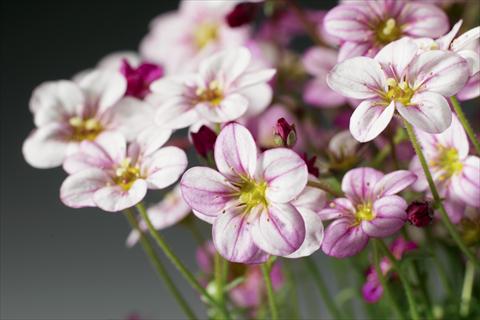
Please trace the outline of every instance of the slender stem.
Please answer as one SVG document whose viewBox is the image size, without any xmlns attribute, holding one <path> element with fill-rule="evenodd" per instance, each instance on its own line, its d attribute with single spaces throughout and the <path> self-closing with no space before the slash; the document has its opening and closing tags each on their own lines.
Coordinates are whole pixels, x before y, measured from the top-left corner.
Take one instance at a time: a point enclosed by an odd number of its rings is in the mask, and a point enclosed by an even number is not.
<svg viewBox="0 0 480 320">
<path fill-rule="evenodd" d="M 218 308 L 221 313 L 227 318 L 230 318 L 227 310 L 217 302 L 215 298 L 213 298 L 197 280 L 193 274 L 192 274 L 175 254 L 163 238 L 157 231 L 152 224 L 143 204 L 144 203 L 139 203 L 136 207 L 142 218 L 146 223 L 149 231 L 151 235 L 154 239 L 158 246 L 163 250 L 164 254 L 168 257 L 171 262 L 192 287 L 202 294 L 211 304 Z"/>
<path fill-rule="evenodd" d="M 214 260 L 214 276 L 216 291 L 216 296 L 217 300 L 220 305 L 224 306 L 224 279 L 223 270 L 222 266 L 223 266 L 222 260 L 223 260 L 219 253 L 215 253 Z"/>
<path fill-rule="evenodd" d="M 473 284 L 475 276 L 475 267 L 471 261 L 467 261 L 466 264 L 465 274 L 462 292 L 461 296 L 460 315 L 463 317 L 467 317 L 469 313 L 470 309 L 470 304 L 472 296 Z"/>
<path fill-rule="evenodd" d="M 454 110 L 457 115 L 458 118 L 465 130 L 469 138 L 473 144 L 476 151 L 477 155 L 480 155 L 480 142 L 478 138 L 476 136 L 462 109 L 456 97 L 452 96 L 450 99 Z"/>
<path fill-rule="evenodd" d="M 434 182 L 426 160 L 421 148 L 419 144 L 415 133 L 412 126 L 406 121 L 404 121 L 405 126 L 409 137 L 413 147 L 419 159 L 432 194 L 432 195 L 440 213 L 442 221 L 446 228 L 457 245 L 472 262 L 479 268 L 480 264 L 477 260 L 474 255 L 467 247 L 456 230 L 449 217 L 444 207 Z"/>
<path fill-rule="evenodd" d="M 398 318 L 403 319 L 404 317 L 399 306 L 394 298 L 390 287 L 386 280 L 380 265 L 380 255 L 378 245 L 374 240 L 373 244 L 374 252 L 374 264 L 375 270 L 382 286 L 386 294 L 388 301 L 388 302 L 394 311 Z"/>
<path fill-rule="evenodd" d="M 179 305 L 185 314 L 189 319 L 197 319 L 194 313 L 180 292 L 175 285 L 172 279 L 169 275 L 166 269 L 163 265 L 161 261 L 156 254 L 151 243 L 145 236 L 138 226 L 138 223 L 132 212 L 129 210 L 125 210 L 126 217 L 130 224 L 133 229 L 140 233 L 140 242 L 142 246 L 144 251 L 149 258 L 152 264 L 155 268 L 158 274 L 162 279 L 165 283 Z"/>
<path fill-rule="evenodd" d="M 329 184 L 323 181 L 317 180 L 319 181 L 308 181 L 308 186 L 317 188 L 322 190 L 330 194 L 335 197 L 342 197 L 343 195 L 344 194 L 340 191 L 336 190 Z"/>
<path fill-rule="evenodd" d="M 320 273 L 314 260 L 310 257 L 306 257 L 304 260 L 309 271 L 313 277 L 316 285 L 329 312 L 332 317 L 337 319 L 341 319 L 342 315 L 332 298 L 332 296 L 329 292 L 327 287 Z"/>
<path fill-rule="evenodd" d="M 420 318 L 418 313 L 418 309 L 412 288 L 405 274 L 398 263 L 398 262 L 384 242 L 380 239 L 376 239 L 376 241 L 380 246 L 390 261 L 393 267 L 399 276 L 406 295 L 407 299 L 409 305 L 410 315 L 413 320 L 419 320 Z"/>
<path fill-rule="evenodd" d="M 396 147 L 396 143 L 395 142 L 394 137 L 390 137 L 390 139 L 391 153 L 395 169 L 396 170 L 398 170 L 400 167 L 397 155 Z"/>
<path fill-rule="evenodd" d="M 278 313 L 276 303 L 271 280 L 270 275 L 270 268 L 267 263 L 265 263 L 261 265 L 261 268 L 263 276 L 267 291 L 268 302 L 271 316 L 272 320 L 277 320 L 278 318 Z"/>
</svg>

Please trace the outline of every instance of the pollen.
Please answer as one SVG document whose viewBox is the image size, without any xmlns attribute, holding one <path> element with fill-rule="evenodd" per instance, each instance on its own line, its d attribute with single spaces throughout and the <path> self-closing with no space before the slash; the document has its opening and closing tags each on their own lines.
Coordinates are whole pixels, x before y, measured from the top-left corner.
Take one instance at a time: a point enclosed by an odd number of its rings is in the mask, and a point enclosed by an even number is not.
<svg viewBox="0 0 480 320">
<path fill-rule="evenodd" d="M 115 170 L 115 175 L 114 182 L 121 187 L 126 191 L 130 189 L 133 184 L 137 179 L 141 178 L 140 169 L 138 166 L 133 165 L 130 158 L 125 158 Z"/>
<path fill-rule="evenodd" d="M 93 141 L 103 130 L 101 123 L 97 119 L 91 118 L 84 119 L 80 117 L 73 117 L 69 119 L 69 123 L 73 131 L 71 138 L 71 140 L 76 141 L 82 141 L 86 140 Z"/>
<path fill-rule="evenodd" d="M 247 212 L 258 206 L 262 206 L 267 207 L 268 203 L 266 197 L 267 182 L 258 182 L 252 179 L 246 178 L 242 183 L 240 187 L 239 196 L 240 202 L 246 206 L 246 210 Z"/>
<path fill-rule="evenodd" d="M 219 32 L 219 28 L 217 24 L 209 22 L 205 22 L 201 24 L 193 31 L 193 36 L 195 44 L 199 49 L 203 48 L 211 42 L 212 42 L 218 39 Z"/>
<path fill-rule="evenodd" d="M 408 83 L 402 80 L 399 84 L 396 79 L 388 78 L 386 82 L 388 86 L 388 91 L 384 94 L 384 98 L 387 102 L 396 101 L 400 102 L 405 106 L 411 105 L 411 99 L 415 92 L 408 84 Z"/>
<path fill-rule="evenodd" d="M 216 80 L 212 80 L 208 85 L 207 87 L 203 88 L 198 88 L 195 93 L 196 93 L 198 100 L 198 102 L 206 102 L 215 107 L 219 105 L 222 101 L 224 97 L 223 92 L 223 88 L 220 83 Z"/>
<path fill-rule="evenodd" d="M 359 224 L 363 221 L 370 221 L 374 219 L 375 217 L 373 210 L 373 206 L 371 202 L 366 202 L 360 204 L 356 206 L 355 219 L 355 224 Z"/>
<path fill-rule="evenodd" d="M 380 44 L 384 45 L 401 38 L 402 32 L 401 26 L 398 25 L 395 19 L 389 18 L 388 20 L 380 22 L 375 29 L 376 41 Z"/>
<path fill-rule="evenodd" d="M 463 163 L 460 161 L 457 149 L 451 147 L 449 148 L 442 146 L 438 146 L 439 151 L 438 155 L 430 164 L 435 167 L 442 172 L 439 178 L 442 181 L 446 180 L 459 173 L 462 172 L 463 167 Z"/>
</svg>

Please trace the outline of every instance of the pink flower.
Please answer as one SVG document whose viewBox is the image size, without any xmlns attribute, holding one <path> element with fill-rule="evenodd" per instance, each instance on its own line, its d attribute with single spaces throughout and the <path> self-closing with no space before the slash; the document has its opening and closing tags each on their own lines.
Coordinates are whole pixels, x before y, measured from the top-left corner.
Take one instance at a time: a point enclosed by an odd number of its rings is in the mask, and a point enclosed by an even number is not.
<svg viewBox="0 0 480 320">
<path fill-rule="evenodd" d="M 213 55 L 201 63 L 197 73 L 183 76 L 166 77 L 153 83 L 152 89 L 155 93 L 149 102 L 159 106 L 157 123 L 174 129 L 187 127 L 199 121 L 218 123 L 223 123 L 236 120 L 246 113 L 249 108 L 262 110 L 270 104 L 272 96 L 272 90 L 266 82 L 270 80 L 275 73 L 275 69 L 250 70 L 251 55 L 247 48 L 235 48 L 237 49 L 225 50 Z"/>
<path fill-rule="evenodd" d="M 235 7 L 236 2 L 227 0 L 221 1 L 209 1 L 183 0 L 178 11 L 160 15 L 151 22 L 149 34 L 144 38 L 140 46 L 140 51 L 144 59 L 166 66 L 167 74 L 180 71 L 189 71 L 195 68 L 200 60 L 207 57 L 215 52 L 223 49 L 236 47 L 245 44 L 248 39 L 250 30 L 247 26 L 243 27 L 231 28 L 224 17 Z"/>
<path fill-rule="evenodd" d="M 362 288 L 362 294 L 365 300 L 369 303 L 375 303 L 379 301 L 383 295 L 384 290 L 378 277 L 378 275 L 374 266 L 371 266 L 367 273 L 366 281 Z M 415 242 L 407 241 L 402 237 L 398 237 L 398 238 L 394 240 L 390 246 L 390 250 L 394 256 L 397 260 L 401 260 L 401 259 L 405 253 L 414 250 L 418 247 Z M 384 277 L 387 278 L 390 273 L 391 273 L 392 265 L 391 261 L 385 256 L 380 262 L 380 268 Z"/>
<path fill-rule="evenodd" d="M 480 158 L 476 156 L 469 156 L 469 143 L 465 131 L 456 116 L 453 116 L 452 123 L 448 129 L 440 134 L 428 134 L 417 130 L 417 135 L 440 195 L 444 199 L 444 203 L 447 212 L 454 223 L 458 223 L 464 214 L 465 206 L 470 206 L 480 208 Z M 410 169 L 417 174 L 419 178 L 413 186 L 417 191 L 425 191 L 429 190 L 428 185 L 418 158 L 415 156 L 410 165 Z"/>
<path fill-rule="evenodd" d="M 320 218 L 311 208 L 313 201 L 321 202 L 322 193 L 311 193 L 303 194 L 308 178 L 307 168 L 303 160 L 294 152 L 285 148 L 270 149 L 257 156 L 257 148 L 252 136 L 244 126 L 233 123 L 224 127 L 216 141 L 214 155 L 218 171 L 204 167 L 195 167 L 188 170 L 181 179 L 181 188 L 184 199 L 193 209 L 194 214 L 213 225 L 213 241 L 218 252 L 229 261 L 245 263 L 260 263 L 266 261 L 268 255 L 285 256 L 301 256 L 311 254 L 323 236 L 323 229 Z M 311 238 L 318 243 L 310 243 Z"/>
<path fill-rule="evenodd" d="M 322 249 L 327 255 L 342 258 L 355 255 L 365 247 L 370 237 L 380 238 L 390 236 L 399 230 L 404 224 L 407 218 L 406 212 L 407 204 L 405 200 L 395 194 L 403 190 L 416 180 L 416 176 L 412 172 L 404 170 L 395 171 L 386 175 L 372 168 L 357 168 L 349 171 L 344 177 L 342 183 L 342 190 L 345 194 L 346 198 L 338 198 L 331 202 L 329 206 L 318 213 L 324 219 L 336 219 L 326 228 Z"/>
<path fill-rule="evenodd" d="M 418 46 L 410 39 L 405 38 L 386 45 L 374 58 L 358 57 L 347 60 L 337 65 L 328 75 L 327 82 L 331 88 L 347 97 L 363 100 L 355 110 L 350 119 L 350 130 L 355 139 L 361 142 L 366 142 L 374 139 L 386 128 L 396 111 L 406 120 L 417 128 L 430 133 L 441 133 L 450 126 L 452 114 L 446 97 L 450 97 L 460 91 L 468 80 L 469 70 L 467 61 L 455 53 L 437 50 L 418 53 Z"/>
<path fill-rule="evenodd" d="M 160 230 L 167 228 L 176 224 L 182 220 L 191 212 L 191 208 L 186 204 L 181 195 L 180 187 L 177 185 L 171 192 L 167 193 L 161 201 L 155 205 L 148 208 L 147 213 L 155 229 Z M 140 235 L 135 229 L 129 235 L 126 242 L 128 247 L 132 247 L 138 242 Z M 147 225 L 145 221 L 141 220 L 139 224 L 140 229 L 144 232 L 148 231 Z"/>
<path fill-rule="evenodd" d="M 64 204 L 72 208 L 89 207 L 98 207 L 106 211 L 113 212 L 120 211 L 133 206 L 143 199 L 148 189 L 163 189 L 174 183 L 184 171 L 187 165 L 187 159 L 185 153 L 177 147 L 168 147 L 153 149 L 148 145 L 149 141 L 136 141 L 127 146 L 125 138 L 120 133 L 103 133 L 94 141 L 83 141 L 78 152 L 68 157 L 64 164 L 64 168 L 70 175 L 62 184 L 60 192 L 61 199 Z"/>
<path fill-rule="evenodd" d="M 425 37 L 439 37 L 448 31 L 449 25 L 448 18 L 442 10 L 434 5 L 415 1 L 379 0 L 375 1 L 349 1 L 336 7 L 329 11 L 324 20 L 325 30 L 342 41 L 339 53 L 339 62 L 357 56 L 373 56 L 384 46 L 405 36 L 414 38 Z"/>
<path fill-rule="evenodd" d="M 120 73 L 106 70 L 93 70 L 82 74 L 77 81 L 62 80 L 43 83 L 33 92 L 30 102 L 30 108 L 34 115 L 34 122 L 37 127 L 26 140 L 23 146 L 23 153 L 26 160 L 29 164 L 37 168 L 52 168 L 62 164 L 66 155 L 75 152 L 80 142 L 85 141 L 94 141 L 102 132 L 111 131 L 119 131 L 126 135 L 128 139 L 133 139 L 141 131 L 148 119 L 149 107 L 134 99 L 128 98 L 122 98 L 125 94 L 127 85 L 125 80 Z"/>
<path fill-rule="evenodd" d="M 337 53 L 332 49 L 316 47 L 308 50 L 303 57 L 303 64 L 308 74 L 314 76 L 314 79 L 309 81 L 306 85 L 303 95 L 305 102 L 312 105 L 324 108 L 338 107 L 347 103 L 347 99 L 345 97 L 331 89 L 327 84 L 326 78 L 328 73 L 333 69 L 337 62 Z"/>
<path fill-rule="evenodd" d="M 145 98 L 146 95 L 150 93 L 150 84 L 156 80 L 162 77 L 164 73 L 163 68 L 154 64 L 150 63 L 142 63 L 136 67 L 130 65 L 127 60 L 123 60 L 122 63 L 121 72 L 127 80 L 127 89 L 125 95 L 128 96 L 132 96 L 141 99 Z"/>
</svg>

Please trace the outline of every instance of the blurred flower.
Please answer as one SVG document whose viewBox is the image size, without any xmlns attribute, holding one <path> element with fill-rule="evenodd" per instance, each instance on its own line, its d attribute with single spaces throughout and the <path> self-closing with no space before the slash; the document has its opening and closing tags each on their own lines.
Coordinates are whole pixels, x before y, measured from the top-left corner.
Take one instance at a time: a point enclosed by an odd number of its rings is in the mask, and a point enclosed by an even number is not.
<svg viewBox="0 0 480 320">
<path fill-rule="evenodd" d="M 329 206 L 318 213 L 324 219 L 336 219 L 326 228 L 322 249 L 327 255 L 342 258 L 355 255 L 365 247 L 370 237 L 383 238 L 391 235 L 398 231 L 404 224 L 407 218 L 406 212 L 407 204 L 405 200 L 395 194 L 401 191 L 413 183 L 416 179 L 415 174 L 405 170 L 394 171 L 386 175 L 374 169 L 368 168 L 356 168 L 347 172 L 342 181 L 342 190 L 345 194 L 346 198 L 338 198 L 331 202 Z"/>
<path fill-rule="evenodd" d="M 150 93 L 150 84 L 154 81 L 162 77 L 164 73 L 163 68 L 157 65 L 149 63 L 142 63 L 137 67 L 133 67 L 129 64 L 127 60 L 123 60 L 122 63 L 121 72 L 127 80 L 127 89 L 125 95 L 130 96 L 136 97 L 142 100 L 146 95 Z"/>
<path fill-rule="evenodd" d="M 346 1 L 329 11 L 324 20 L 325 31 L 342 41 L 338 57 L 340 62 L 359 55 L 372 57 L 384 46 L 403 37 L 417 38 L 422 37 L 439 37 L 448 31 L 449 25 L 448 18 L 442 10 L 434 5 L 417 1 L 379 0 L 375 1 Z"/>
<path fill-rule="evenodd" d="M 407 214 L 407 219 L 409 223 L 417 227 L 423 227 L 428 226 L 432 222 L 433 218 L 433 208 L 431 207 L 429 202 L 425 201 L 419 202 L 421 201 L 414 201 L 410 203 L 406 210 Z"/>
<path fill-rule="evenodd" d="M 328 74 L 327 81 L 330 87 L 345 96 L 363 100 L 354 111 L 350 120 L 350 130 L 355 139 L 361 142 L 366 142 L 374 139 L 387 127 L 396 111 L 406 120 L 417 128 L 430 133 L 441 133 L 450 126 L 452 114 L 446 97 L 450 97 L 462 89 L 468 79 L 468 65 L 467 61 L 455 53 L 444 51 L 430 51 L 418 53 L 418 46 L 410 39 L 405 38 L 386 45 L 374 58 L 358 57 L 347 60 L 339 64 Z"/>
<path fill-rule="evenodd" d="M 226 16 L 226 20 L 229 26 L 233 28 L 239 27 L 248 24 L 254 20 L 259 8 L 258 4 L 251 2 L 245 1 L 247 2 L 242 2 L 237 4 Z"/>
<path fill-rule="evenodd" d="M 302 156 L 302 158 L 305 162 L 307 166 L 308 173 L 313 176 L 317 178 L 319 177 L 319 169 L 316 165 L 317 156 L 312 156 L 310 159 L 307 153 L 303 153 Z"/>
<path fill-rule="evenodd" d="M 328 154 L 330 158 L 330 162 L 329 165 L 330 169 L 338 170 L 342 170 L 349 169 L 357 163 L 359 159 L 359 155 L 356 149 L 359 147 L 359 143 L 356 141 L 348 130 L 344 130 L 334 135 L 330 140 L 328 146 Z"/>
<path fill-rule="evenodd" d="M 441 134 L 430 134 L 417 130 L 416 132 L 440 195 L 444 200 L 443 202 L 452 222 L 458 223 L 463 216 L 466 205 L 478 208 L 480 207 L 480 158 L 476 156 L 469 156 L 469 143 L 465 131 L 456 116 L 454 114 L 451 126 Z M 418 175 L 418 181 L 412 186 L 418 191 L 426 191 L 430 198 L 431 196 L 425 176 L 419 160 L 416 155 L 410 164 L 410 169 Z"/>
<path fill-rule="evenodd" d="M 217 123 L 223 123 L 235 120 L 245 114 L 252 105 L 261 104 L 260 109 L 266 108 L 271 100 L 273 90 L 265 83 L 270 80 L 275 73 L 275 69 L 248 70 L 251 63 L 251 54 L 245 47 L 218 52 L 202 62 L 197 73 L 183 76 L 166 77 L 153 83 L 152 88 L 154 93 L 148 101 L 159 106 L 158 112 L 157 123 L 174 129 L 187 127 L 197 122 L 202 121 Z"/>
<path fill-rule="evenodd" d="M 290 124 L 283 118 L 279 118 L 275 127 L 274 140 L 276 145 L 284 147 L 291 148 L 296 144 L 297 138 L 296 133 L 295 124 Z"/>
<path fill-rule="evenodd" d="M 216 133 L 211 129 L 208 126 L 202 125 L 198 131 L 190 133 L 193 144 L 198 154 L 202 157 L 206 159 L 210 153 L 213 153 L 214 149 L 215 142 L 217 137 Z"/>
<path fill-rule="evenodd" d="M 135 141 L 127 146 L 125 139 L 120 133 L 106 133 L 99 135 L 95 142 L 87 141 L 82 142 L 78 152 L 71 155 L 65 160 L 64 169 L 70 174 L 62 184 L 60 192 L 61 199 L 64 204 L 72 208 L 89 207 L 97 207 L 110 212 L 117 212 L 133 206 L 141 201 L 145 196 L 148 189 L 163 189 L 174 183 L 184 171 L 187 165 L 187 159 L 184 151 L 176 147 L 166 147 L 153 150 L 145 141 Z"/>
<path fill-rule="evenodd" d="M 306 237 L 306 219 L 293 203 L 306 187 L 308 177 L 307 168 L 303 160 L 294 152 L 285 148 L 277 148 L 268 150 L 258 156 L 255 141 L 245 127 L 232 123 L 224 127 L 217 139 L 214 154 L 218 171 L 204 167 L 195 167 L 188 170 L 184 175 L 181 181 L 182 194 L 186 202 L 191 206 L 198 217 L 213 224 L 213 241 L 218 252 L 229 261 L 245 263 L 260 263 L 266 261 L 268 255 L 284 256 L 310 254 L 302 252 L 305 248 L 308 252 L 313 245 L 308 243 L 303 247 Z"/>
</svg>

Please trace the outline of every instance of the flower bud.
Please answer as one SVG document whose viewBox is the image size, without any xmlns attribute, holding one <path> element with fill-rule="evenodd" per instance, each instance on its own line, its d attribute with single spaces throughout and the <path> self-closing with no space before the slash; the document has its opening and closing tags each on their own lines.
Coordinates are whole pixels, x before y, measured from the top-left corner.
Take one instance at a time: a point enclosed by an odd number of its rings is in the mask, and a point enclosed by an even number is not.
<svg viewBox="0 0 480 320">
<path fill-rule="evenodd" d="M 132 96 L 141 99 L 145 98 L 146 95 L 150 93 L 150 84 L 154 81 L 160 78 L 164 75 L 164 71 L 162 67 L 154 64 L 148 63 L 143 63 L 135 68 L 130 65 L 126 59 L 124 59 L 121 66 L 120 71 L 125 78 L 127 82 L 126 96 Z"/>
<path fill-rule="evenodd" d="M 274 137 L 274 141 L 277 146 L 281 146 L 291 148 L 295 145 L 297 138 L 295 126 L 294 124 L 289 124 L 283 117 L 277 120 Z"/>
<path fill-rule="evenodd" d="M 255 3 L 247 2 L 243 2 L 238 4 L 234 7 L 232 11 L 230 11 L 226 17 L 226 20 L 229 26 L 232 28 L 240 27 L 253 21 L 255 17 L 257 10 L 258 5 Z"/>
<path fill-rule="evenodd" d="M 305 153 L 303 153 L 303 154 L 301 157 L 305 162 L 307 166 L 308 172 L 310 174 L 318 178 L 320 173 L 318 168 L 315 165 L 317 157 L 315 156 L 309 159 L 307 154 Z"/>
<path fill-rule="evenodd" d="M 407 214 L 407 218 L 410 224 L 414 225 L 418 227 L 424 227 L 430 224 L 433 218 L 433 210 L 428 201 L 413 201 L 406 209 Z"/>
<path fill-rule="evenodd" d="M 198 154 L 204 158 L 208 158 L 208 154 L 214 150 L 214 147 L 217 136 L 215 132 L 207 126 L 203 125 L 196 133 L 192 132 L 191 135 L 194 147 Z"/>
</svg>

